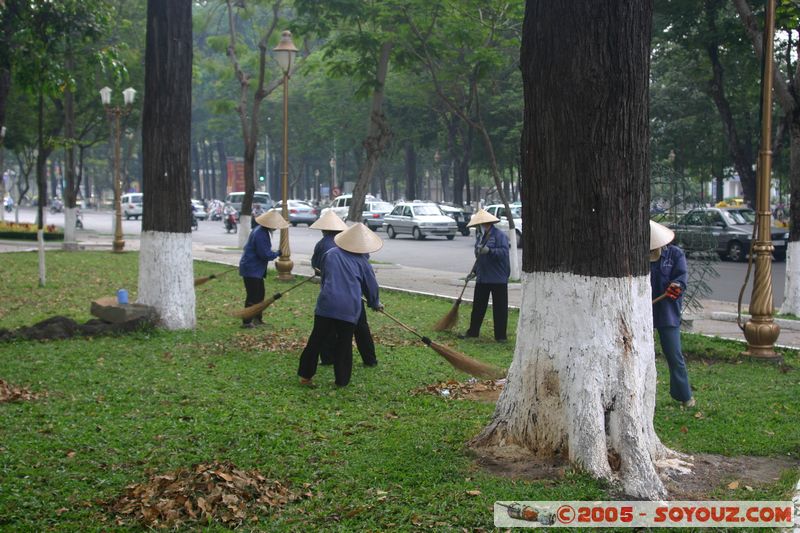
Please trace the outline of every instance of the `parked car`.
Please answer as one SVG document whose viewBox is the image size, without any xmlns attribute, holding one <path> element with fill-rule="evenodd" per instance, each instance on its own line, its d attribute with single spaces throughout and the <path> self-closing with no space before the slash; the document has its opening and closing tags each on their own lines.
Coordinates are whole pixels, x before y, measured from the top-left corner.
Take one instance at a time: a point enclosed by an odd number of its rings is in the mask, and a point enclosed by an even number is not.
<svg viewBox="0 0 800 533">
<path fill-rule="evenodd" d="M 205 208 L 202 202 L 193 198 L 191 201 L 193 207 L 194 215 L 198 220 L 206 220 L 208 217 L 208 213 Z"/>
<path fill-rule="evenodd" d="M 676 224 L 670 226 L 676 233 L 675 243 L 687 251 L 716 251 L 721 258 L 733 261 L 744 261 L 751 248 L 753 225 L 756 215 L 752 209 L 744 207 L 723 208 L 713 207 L 694 209 L 685 214 Z M 786 229 L 773 226 L 770 231 L 774 250 L 774 258 L 779 261 L 785 260 L 789 235 Z"/>
<path fill-rule="evenodd" d="M 437 204 L 442 213 L 456 221 L 458 227 L 458 231 L 464 236 L 468 236 L 470 232 L 469 228 L 467 226 L 471 218 L 471 214 L 467 213 L 464 209 L 444 204 Z"/>
<path fill-rule="evenodd" d="M 505 205 L 501 204 L 495 204 L 485 207 L 486 211 L 500 219 L 500 222 L 496 225 L 504 231 L 508 231 L 509 225 L 506 215 Z M 513 204 L 508 207 L 510 207 L 517 237 L 517 247 L 522 248 L 522 237 L 523 225 L 521 215 L 521 206 L 514 206 Z"/>
<path fill-rule="evenodd" d="M 143 209 L 143 193 L 128 193 L 120 196 L 121 208 L 125 217 L 129 220 L 132 218 L 137 219 L 142 215 Z"/>
<path fill-rule="evenodd" d="M 391 212 L 394 207 L 391 203 L 379 200 L 366 200 L 364 206 L 362 213 L 362 220 L 365 225 L 374 231 L 376 231 L 382 227 L 385 215 Z"/>
<path fill-rule="evenodd" d="M 349 213 L 349 209 L 352 202 L 352 194 L 344 194 L 335 198 L 328 207 L 322 210 L 321 215 L 328 211 L 332 211 L 343 220 L 346 220 Z M 378 199 L 371 195 L 365 195 L 365 211 L 366 209 L 366 203 L 369 202 L 378 201 Z"/>
<path fill-rule="evenodd" d="M 391 212 L 384 217 L 383 227 L 390 239 L 394 239 L 398 234 L 409 234 L 419 241 L 428 236 L 444 236 L 449 240 L 453 240 L 458 229 L 456 221 L 442 213 L 438 206 L 431 203 L 399 202 Z"/>
<path fill-rule="evenodd" d="M 255 191 L 253 199 L 253 204 L 258 203 L 262 204 L 262 209 L 266 211 L 272 208 L 274 204 L 268 192 Z M 237 212 L 241 211 L 242 202 L 245 192 L 233 192 L 228 194 L 225 200 L 225 204 L 233 207 Z"/>
<path fill-rule="evenodd" d="M 319 218 L 319 213 L 317 209 L 307 202 L 299 200 L 290 200 L 287 201 L 288 217 L 288 222 L 295 227 L 299 224 L 306 224 L 310 226 L 312 224 Z M 273 209 L 282 213 L 282 201 L 279 201 L 275 204 Z"/>
</svg>

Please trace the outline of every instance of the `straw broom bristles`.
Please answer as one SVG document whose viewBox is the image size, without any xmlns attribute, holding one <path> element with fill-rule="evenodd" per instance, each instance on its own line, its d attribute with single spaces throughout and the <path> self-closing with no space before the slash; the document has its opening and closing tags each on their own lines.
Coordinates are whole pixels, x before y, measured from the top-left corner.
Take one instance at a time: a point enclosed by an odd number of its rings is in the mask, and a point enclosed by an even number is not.
<svg viewBox="0 0 800 533">
<path fill-rule="evenodd" d="M 458 321 L 460 304 L 461 304 L 463 295 L 471 277 L 468 276 L 457 300 L 456 300 L 448 313 L 434 325 L 433 330 L 438 332 L 443 331 L 448 331 L 455 327 Z"/>
<path fill-rule="evenodd" d="M 233 267 L 220 273 L 207 276 L 199 277 L 194 279 L 194 286 L 196 287 L 204 284 L 213 279 L 216 279 L 227 273 L 232 271 L 238 269 L 238 267 Z"/>
<path fill-rule="evenodd" d="M 423 336 L 388 313 L 384 310 L 380 310 L 380 312 L 414 335 L 418 337 L 421 341 L 447 360 L 455 368 L 476 377 L 487 379 L 497 379 L 505 375 L 505 371 L 493 366 L 470 357 L 451 348 L 432 341 L 430 338 Z"/>
<path fill-rule="evenodd" d="M 276 293 L 271 297 L 259 303 L 247 307 L 243 309 L 232 312 L 231 315 L 235 317 L 242 318 L 246 320 L 250 319 L 258 315 L 265 309 L 271 305 L 277 300 L 290 291 L 313 279 L 317 275 L 315 274 L 292 286 L 280 293 Z"/>
</svg>

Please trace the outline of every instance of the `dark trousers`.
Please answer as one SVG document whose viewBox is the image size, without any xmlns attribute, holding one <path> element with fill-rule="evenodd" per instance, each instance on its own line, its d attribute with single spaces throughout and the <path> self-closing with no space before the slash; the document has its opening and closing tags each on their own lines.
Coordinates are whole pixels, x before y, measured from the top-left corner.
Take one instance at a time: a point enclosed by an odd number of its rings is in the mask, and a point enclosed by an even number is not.
<svg viewBox="0 0 800 533">
<path fill-rule="evenodd" d="M 508 308 L 508 284 L 494 284 L 476 283 L 474 293 L 470 324 L 467 335 L 476 337 L 480 335 L 480 330 L 488 305 L 489 295 L 492 297 L 494 327 L 494 336 L 496 340 L 505 340 L 507 336 Z"/>
<path fill-rule="evenodd" d="M 265 296 L 265 287 L 263 278 L 258 278 L 242 277 L 246 291 L 245 308 L 263 301 Z M 249 323 L 254 319 L 261 323 L 263 317 L 261 312 L 258 315 L 250 319 L 243 319 L 243 323 Z"/>
<path fill-rule="evenodd" d="M 356 344 L 364 365 L 373 366 L 377 364 L 374 342 L 371 333 L 367 320 L 367 315 L 365 307 L 362 301 L 362 310 L 358 322 L 355 326 L 353 334 L 355 338 Z M 331 337 L 325 344 L 320 353 L 320 357 L 322 364 L 333 364 L 334 360 L 334 347 L 337 339 Z"/>
<path fill-rule="evenodd" d="M 355 325 L 345 321 L 315 315 L 313 329 L 300 358 L 298 375 L 303 378 L 310 379 L 316 374 L 318 356 L 329 339 L 334 339 L 334 348 L 333 359 L 335 383 L 340 386 L 344 386 L 349 383 L 352 371 L 352 339 Z"/>
</svg>

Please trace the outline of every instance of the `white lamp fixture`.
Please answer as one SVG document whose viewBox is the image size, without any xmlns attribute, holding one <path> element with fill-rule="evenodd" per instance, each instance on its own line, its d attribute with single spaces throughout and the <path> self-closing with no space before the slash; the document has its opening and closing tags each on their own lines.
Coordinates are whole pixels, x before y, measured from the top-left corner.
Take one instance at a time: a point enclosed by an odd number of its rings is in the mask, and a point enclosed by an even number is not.
<svg viewBox="0 0 800 533">
<path fill-rule="evenodd" d="M 136 92 L 132 87 L 130 87 L 122 91 L 123 95 L 124 103 L 126 105 L 132 105 L 134 101 Z"/>
<path fill-rule="evenodd" d="M 112 90 L 107 86 L 102 88 L 99 92 L 100 92 L 101 100 L 103 105 L 110 105 L 111 101 L 111 96 Z"/>
<path fill-rule="evenodd" d="M 280 42 L 273 50 L 277 62 L 284 73 L 289 73 L 293 64 L 298 50 L 293 43 L 291 32 L 285 29 L 282 33 Z"/>
</svg>

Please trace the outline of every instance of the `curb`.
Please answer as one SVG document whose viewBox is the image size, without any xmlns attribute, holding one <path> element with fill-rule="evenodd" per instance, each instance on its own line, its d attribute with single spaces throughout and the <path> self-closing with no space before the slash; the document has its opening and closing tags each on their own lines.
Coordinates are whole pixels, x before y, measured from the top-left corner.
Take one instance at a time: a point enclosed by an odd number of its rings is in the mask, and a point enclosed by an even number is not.
<svg viewBox="0 0 800 533">
<path fill-rule="evenodd" d="M 800 331 L 800 321 L 780 318 L 774 318 L 773 321 L 781 327 L 781 329 L 796 331 Z M 728 322 L 737 322 L 737 313 L 725 312 L 711 312 L 710 317 L 712 320 L 716 320 Z M 750 320 L 751 315 L 742 313 L 742 320 Z"/>
</svg>

